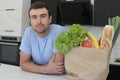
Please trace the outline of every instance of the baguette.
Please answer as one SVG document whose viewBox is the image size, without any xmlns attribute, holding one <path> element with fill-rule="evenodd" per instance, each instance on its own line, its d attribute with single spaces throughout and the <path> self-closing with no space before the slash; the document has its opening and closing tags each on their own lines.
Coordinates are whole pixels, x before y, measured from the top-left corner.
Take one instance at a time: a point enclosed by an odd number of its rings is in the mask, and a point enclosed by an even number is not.
<svg viewBox="0 0 120 80">
<path fill-rule="evenodd" d="M 100 46 L 100 48 L 106 48 L 111 49 L 112 45 L 112 41 L 114 36 L 114 27 L 111 25 L 105 25 L 104 30 L 103 28 L 103 33 L 101 37 Z"/>
</svg>

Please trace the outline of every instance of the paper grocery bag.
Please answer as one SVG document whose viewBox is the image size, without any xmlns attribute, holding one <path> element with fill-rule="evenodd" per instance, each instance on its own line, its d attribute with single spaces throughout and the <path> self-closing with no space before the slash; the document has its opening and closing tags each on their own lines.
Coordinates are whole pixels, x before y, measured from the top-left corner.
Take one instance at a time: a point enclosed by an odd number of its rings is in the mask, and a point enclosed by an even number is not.
<svg viewBox="0 0 120 80">
<path fill-rule="evenodd" d="M 65 55 L 65 67 L 67 74 L 66 78 L 69 80 L 106 80 L 107 77 L 109 72 L 109 66 L 110 54 L 110 50 L 108 49 L 102 49 L 90 48 L 76 47 L 78 48 L 74 48 Z"/>
</svg>

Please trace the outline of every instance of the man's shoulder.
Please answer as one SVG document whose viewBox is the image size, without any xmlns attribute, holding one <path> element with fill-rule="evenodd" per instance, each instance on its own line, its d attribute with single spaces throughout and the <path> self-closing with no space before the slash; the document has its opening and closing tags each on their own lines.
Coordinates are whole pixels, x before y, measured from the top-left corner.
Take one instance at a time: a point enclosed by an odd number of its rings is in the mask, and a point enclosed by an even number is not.
<svg viewBox="0 0 120 80">
<path fill-rule="evenodd" d="M 30 31 L 33 30 L 31 26 L 28 26 L 26 29 L 26 31 Z"/>
<path fill-rule="evenodd" d="M 30 26 L 25 29 L 25 33 L 28 33 L 29 34 L 34 32 L 33 28 Z"/>
<path fill-rule="evenodd" d="M 65 27 L 57 24 L 51 24 L 50 26 L 52 31 L 57 32 L 66 30 L 65 29 Z"/>
<path fill-rule="evenodd" d="M 55 38 L 63 32 L 65 32 L 65 30 L 66 30 L 64 26 L 59 25 L 55 24 L 50 25 L 51 29 L 50 30 L 50 35 L 51 35 Z"/>
<path fill-rule="evenodd" d="M 31 26 L 30 26 L 26 28 L 24 34 L 25 37 L 30 37 L 35 36 L 35 32 Z"/>
<path fill-rule="evenodd" d="M 53 28 L 60 28 L 64 27 L 64 26 L 57 24 L 51 24 L 50 26 Z"/>
</svg>

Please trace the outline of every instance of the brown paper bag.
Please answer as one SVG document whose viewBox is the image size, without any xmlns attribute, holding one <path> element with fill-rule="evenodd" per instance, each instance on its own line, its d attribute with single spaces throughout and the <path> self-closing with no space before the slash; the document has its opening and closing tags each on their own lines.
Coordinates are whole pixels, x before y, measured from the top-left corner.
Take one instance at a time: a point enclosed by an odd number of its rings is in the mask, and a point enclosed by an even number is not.
<svg viewBox="0 0 120 80">
<path fill-rule="evenodd" d="M 106 49 L 100 49 L 90 48 L 76 47 L 78 48 L 74 48 L 65 55 L 65 67 L 67 74 L 66 78 L 69 80 L 106 80 L 107 77 L 109 72 L 109 64 L 110 54 L 110 50 Z"/>
</svg>

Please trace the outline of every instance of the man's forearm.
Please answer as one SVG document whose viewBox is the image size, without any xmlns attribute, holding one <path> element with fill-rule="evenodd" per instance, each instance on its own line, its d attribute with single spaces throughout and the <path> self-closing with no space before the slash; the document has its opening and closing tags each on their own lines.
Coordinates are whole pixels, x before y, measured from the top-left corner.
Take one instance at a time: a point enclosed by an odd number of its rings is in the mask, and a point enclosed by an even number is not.
<svg viewBox="0 0 120 80">
<path fill-rule="evenodd" d="M 45 66 L 46 67 L 45 65 L 40 66 L 42 65 L 38 65 L 34 63 L 31 61 L 27 61 L 20 63 L 20 66 L 22 70 L 35 73 L 41 73 L 45 74 L 46 73 L 45 68 L 46 70 Z"/>
<path fill-rule="evenodd" d="M 56 62 L 58 63 L 54 62 L 55 56 L 54 54 L 53 56 L 49 62 L 47 63 L 49 64 L 42 65 L 38 65 L 34 63 L 31 59 L 31 56 L 23 53 L 21 51 L 20 56 L 20 66 L 22 70 L 31 72 L 36 73 L 49 74 L 62 74 L 64 71 L 64 62 L 63 61 L 61 62 Z"/>
</svg>

